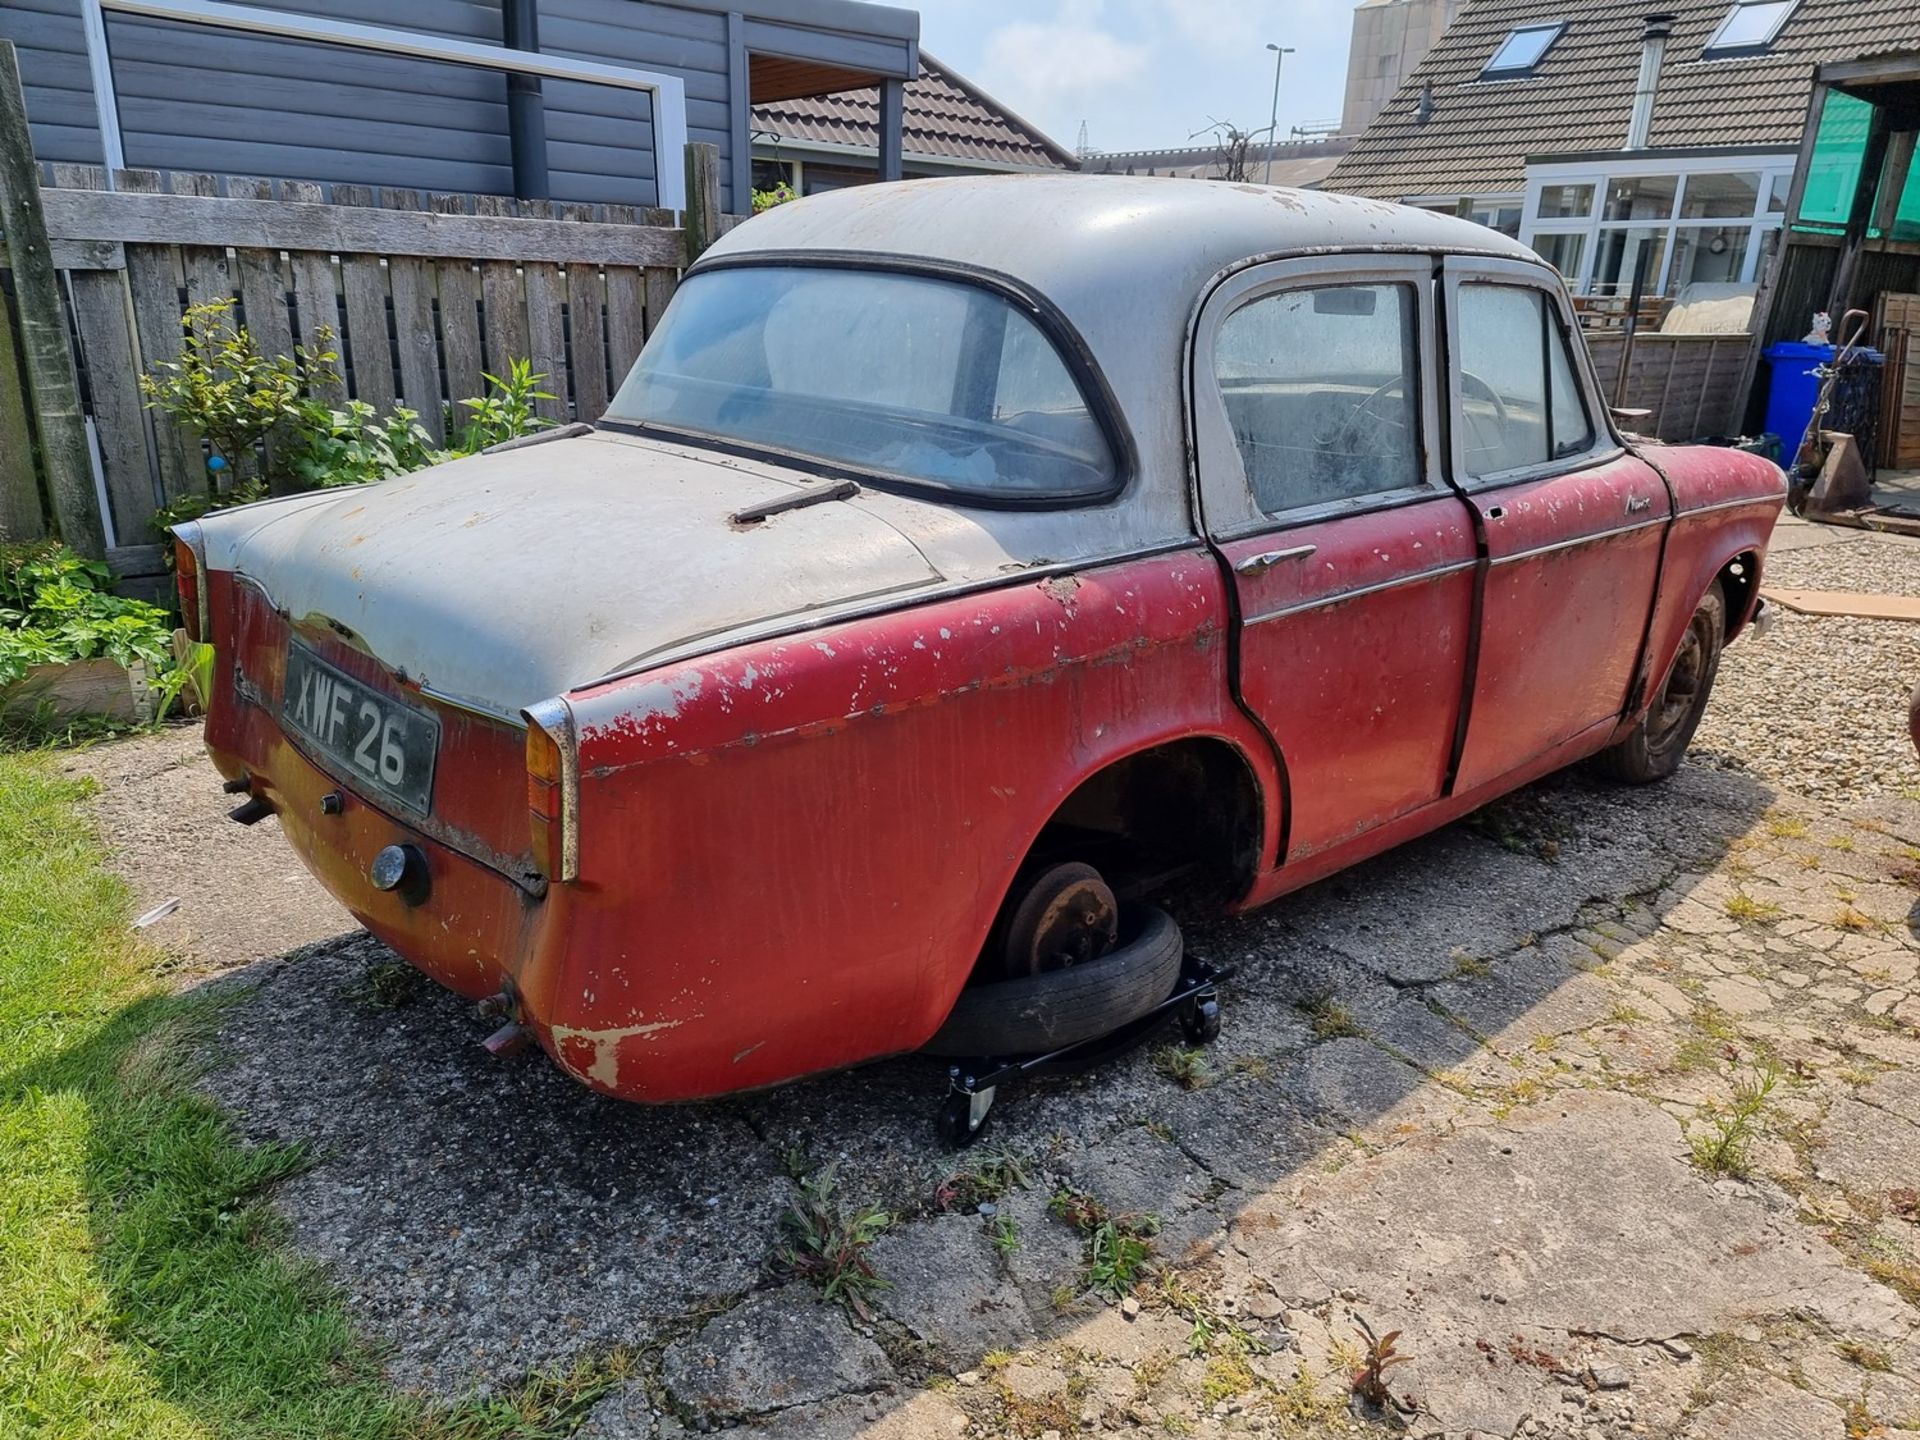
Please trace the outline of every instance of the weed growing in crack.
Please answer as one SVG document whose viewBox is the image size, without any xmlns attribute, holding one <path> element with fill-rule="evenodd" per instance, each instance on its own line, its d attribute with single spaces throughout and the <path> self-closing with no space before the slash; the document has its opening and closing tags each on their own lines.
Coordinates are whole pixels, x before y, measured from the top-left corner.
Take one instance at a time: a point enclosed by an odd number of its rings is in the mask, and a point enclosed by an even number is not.
<svg viewBox="0 0 1920 1440">
<path fill-rule="evenodd" d="M 1097 1199 L 1080 1192 L 1062 1188 L 1050 1199 L 1050 1211 L 1079 1231 L 1086 1242 L 1086 1278 L 1088 1287 L 1110 1299 L 1120 1299 L 1149 1274 L 1152 1263 L 1152 1238 L 1160 1228 L 1156 1217 L 1129 1214 L 1115 1215 Z"/>
<path fill-rule="evenodd" d="M 1474 956 L 1463 950 L 1456 950 L 1452 957 L 1451 977 L 1457 979 L 1483 978 L 1491 974 L 1492 968 L 1490 961 Z"/>
<path fill-rule="evenodd" d="M 1875 1373 L 1890 1373 L 1893 1368 L 1891 1358 L 1885 1350 L 1857 1341 L 1844 1341 L 1835 1348 L 1842 1358 L 1864 1370 Z"/>
<path fill-rule="evenodd" d="M 1854 908 L 1852 903 L 1842 905 L 1830 922 L 1835 928 L 1856 933 L 1869 932 L 1878 928 L 1875 921 Z"/>
<path fill-rule="evenodd" d="M 1010 1257 L 1020 1249 L 1021 1242 L 1017 1223 L 1011 1215 L 997 1214 L 989 1222 L 987 1230 L 997 1252 L 1004 1257 Z"/>
<path fill-rule="evenodd" d="M 1194 1359 L 1218 1352 L 1243 1356 L 1270 1353 L 1270 1347 L 1237 1321 L 1215 1309 L 1201 1293 L 1189 1287 L 1176 1272 L 1168 1272 L 1161 1275 L 1155 1299 L 1190 1323 L 1187 1352 Z"/>
<path fill-rule="evenodd" d="M 1153 1051 L 1151 1062 L 1156 1072 L 1171 1080 L 1182 1089 L 1190 1091 L 1204 1088 L 1213 1082 L 1213 1075 L 1204 1051 L 1197 1047 L 1166 1045 Z"/>
<path fill-rule="evenodd" d="M 1743 891 L 1738 891 L 1724 902 L 1724 910 L 1729 917 L 1743 923 L 1764 923 L 1778 918 L 1781 913 L 1780 907 L 1770 902 L 1758 900 Z"/>
<path fill-rule="evenodd" d="M 826 1300 L 842 1302 L 863 1321 L 873 1318 L 869 1297 L 890 1284 L 875 1271 L 865 1251 L 892 1222 L 888 1212 L 867 1207 L 847 1212 L 835 1197 L 835 1167 L 831 1165 L 795 1181 L 799 1193 L 780 1220 L 785 1242 L 776 1255 L 781 1269 L 818 1286 Z"/>
<path fill-rule="evenodd" d="M 996 1204 L 1013 1191 L 1025 1188 L 1028 1182 L 1024 1159 L 1009 1151 L 976 1157 L 966 1168 L 949 1174 L 934 1188 L 933 1209 L 943 1212 L 976 1210 L 981 1204 Z"/>
<path fill-rule="evenodd" d="M 1802 817 L 1783 812 L 1777 812 L 1768 814 L 1764 822 L 1768 833 L 1775 838 L 1794 839 L 1806 837 L 1808 830 L 1808 824 Z"/>
<path fill-rule="evenodd" d="M 402 961 L 395 959 L 379 961 L 367 966 L 359 978 L 356 994 L 364 1003 L 379 1009 L 398 1009 L 412 1003 L 423 995 L 427 988 L 426 977 L 412 966 Z"/>
<path fill-rule="evenodd" d="M 1702 1112 L 1704 1127 L 1690 1134 L 1689 1142 L 1694 1162 L 1709 1175 L 1745 1176 L 1749 1169 L 1749 1152 L 1780 1076 L 1778 1067 L 1771 1063 L 1751 1077 L 1736 1083 L 1733 1101 L 1726 1105 L 1709 1104 Z"/>
<path fill-rule="evenodd" d="M 1340 1038 L 1363 1038 L 1365 1032 L 1345 1005 L 1326 993 L 1298 1002 L 1297 1008 L 1308 1017 L 1315 1038 L 1324 1041 Z"/>
<path fill-rule="evenodd" d="M 1377 1336 L 1363 1318 L 1356 1316 L 1356 1332 L 1366 1343 L 1360 1362 L 1351 1372 L 1350 1389 L 1362 1404 L 1377 1414 L 1389 1414 L 1395 1411 L 1396 1403 L 1385 1378 L 1386 1372 L 1394 1366 L 1406 1363 L 1412 1358 L 1397 1353 L 1396 1344 L 1402 1332 L 1397 1330 Z"/>
</svg>

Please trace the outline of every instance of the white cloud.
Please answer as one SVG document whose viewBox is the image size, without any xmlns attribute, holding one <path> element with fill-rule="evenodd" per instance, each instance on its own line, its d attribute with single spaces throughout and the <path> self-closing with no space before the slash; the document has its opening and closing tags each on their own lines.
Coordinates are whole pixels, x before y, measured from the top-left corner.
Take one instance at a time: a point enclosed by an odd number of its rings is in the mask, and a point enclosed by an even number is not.
<svg viewBox="0 0 1920 1440">
<path fill-rule="evenodd" d="M 984 49 L 985 83 L 1010 95 L 1030 96 L 1042 102 L 1093 96 L 1139 79 L 1147 70 L 1152 55 L 1148 45 L 1122 40 L 1087 17 L 1064 15 L 1050 22 L 1016 22 L 1002 27 L 989 35 Z"/>
</svg>

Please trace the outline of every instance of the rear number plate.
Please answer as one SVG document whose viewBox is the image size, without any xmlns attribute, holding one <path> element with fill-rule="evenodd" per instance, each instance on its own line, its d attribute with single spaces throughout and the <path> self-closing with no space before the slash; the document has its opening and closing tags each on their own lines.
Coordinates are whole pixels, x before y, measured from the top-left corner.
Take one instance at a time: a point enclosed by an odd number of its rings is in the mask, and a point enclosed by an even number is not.
<svg viewBox="0 0 1920 1440">
<path fill-rule="evenodd" d="M 321 753 L 331 767 L 417 815 L 429 814 L 439 731 L 437 719 L 369 688 L 326 662 L 296 640 L 289 649 L 281 715 L 286 725 Z"/>
</svg>

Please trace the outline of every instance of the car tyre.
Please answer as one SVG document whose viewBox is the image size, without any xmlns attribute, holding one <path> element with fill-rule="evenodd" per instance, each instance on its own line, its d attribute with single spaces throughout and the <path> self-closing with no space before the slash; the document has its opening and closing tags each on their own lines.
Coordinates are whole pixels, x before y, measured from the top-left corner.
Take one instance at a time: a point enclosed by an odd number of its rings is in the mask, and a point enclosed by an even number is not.
<svg viewBox="0 0 1920 1440">
<path fill-rule="evenodd" d="M 1108 1034 L 1142 1016 L 1168 997 L 1179 977 L 1183 955 L 1182 935 L 1172 917 L 1152 906 L 1123 911 L 1118 945 L 1101 957 L 1082 964 L 969 987 L 962 991 L 946 1021 L 924 1048 L 930 1054 L 953 1057 L 1004 1057 L 1043 1054 Z"/>
<path fill-rule="evenodd" d="M 1708 589 L 1688 628 L 1663 685 L 1629 735 L 1594 758 L 1596 768 L 1613 779 L 1630 784 L 1646 784 L 1665 779 L 1678 770 L 1705 711 L 1718 670 L 1725 639 L 1726 604 L 1719 586 Z"/>
</svg>

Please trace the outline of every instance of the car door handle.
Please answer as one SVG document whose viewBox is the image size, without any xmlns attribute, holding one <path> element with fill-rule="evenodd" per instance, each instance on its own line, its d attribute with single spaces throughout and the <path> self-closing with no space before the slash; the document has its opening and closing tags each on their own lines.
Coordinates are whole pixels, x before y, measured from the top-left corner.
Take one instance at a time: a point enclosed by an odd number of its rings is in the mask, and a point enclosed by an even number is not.
<svg viewBox="0 0 1920 1440">
<path fill-rule="evenodd" d="M 1643 513 L 1649 510 L 1651 505 L 1651 498 L 1646 496 L 1630 496 L 1626 501 L 1625 507 L 1627 515 L 1633 515 Z"/>
<path fill-rule="evenodd" d="M 1312 556 L 1318 547 L 1310 544 L 1287 549 L 1262 552 L 1248 557 L 1236 563 L 1234 569 L 1237 574 L 1250 577 L 1260 575 L 1280 564 L 1290 560 L 1304 559 Z"/>
</svg>

